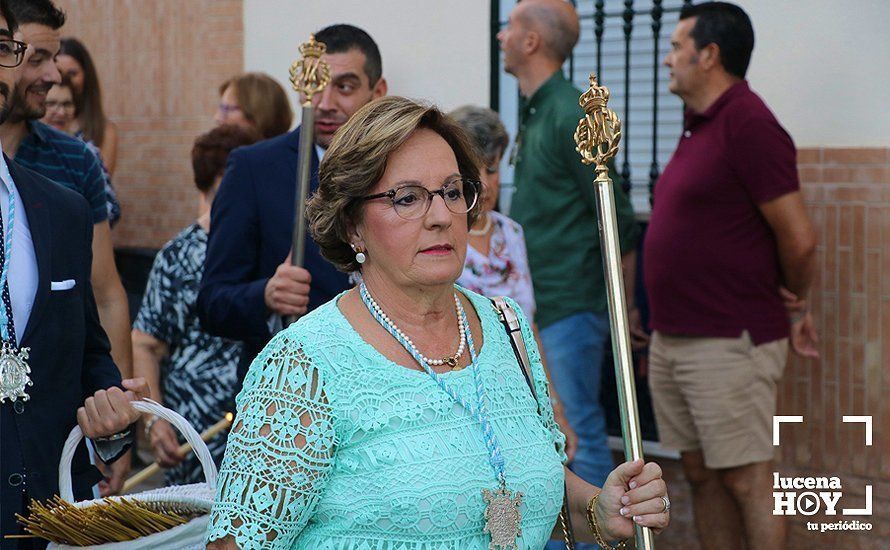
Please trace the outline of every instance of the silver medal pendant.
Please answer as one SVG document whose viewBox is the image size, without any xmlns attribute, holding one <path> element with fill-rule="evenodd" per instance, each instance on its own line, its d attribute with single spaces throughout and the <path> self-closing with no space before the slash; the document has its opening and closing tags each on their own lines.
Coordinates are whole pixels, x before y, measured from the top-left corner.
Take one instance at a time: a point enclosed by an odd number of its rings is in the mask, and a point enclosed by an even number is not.
<svg viewBox="0 0 890 550">
<path fill-rule="evenodd" d="M 509 550 L 518 548 L 516 539 L 522 535 L 521 526 L 521 509 L 523 494 L 519 492 L 514 493 L 502 485 L 496 491 L 490 491 L 485 488 L 482 492 L 486 505 L 484 516 L 486 524 L 483 532 L 490 533 L 491 539 L 488 550 Z"/>
<path fill-rule="evenodd" d="M 13 402 L 20 398 L 25 402 L 31 397 L 25 393 L 25 388 L 33 384 L 28 375 L 31 371 L 27 361 L 29 357 L 29 348 L 18 349 L 4 341 L 0 355 L 0 404 L 7 399 Z"/>
</svg>

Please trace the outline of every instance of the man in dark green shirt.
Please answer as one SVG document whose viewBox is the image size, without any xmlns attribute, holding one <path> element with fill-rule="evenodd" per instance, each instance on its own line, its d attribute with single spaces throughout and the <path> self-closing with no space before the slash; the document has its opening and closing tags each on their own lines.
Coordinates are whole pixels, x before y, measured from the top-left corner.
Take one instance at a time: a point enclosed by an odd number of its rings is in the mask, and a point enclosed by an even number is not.
<svg viewBox="0 0 890 550">
<path fill-rule="evenodd" d="M 577 15 L 570 3 L 557 0 L 527 0 L 520 3 L 510 15 L 508 26 L 498 35 L 504 55 L 505 70 L 517 77 L 524 101 L 521 109 L 515 168 L 516 191 L 512 199 L 510 214 L 524 229 L 537 306 L 536 317 L 548 365 L 558 394 L 563 398 L 567 417 L 581 440 L 571 468 L 585 480 L 601 486 L 613 464 L 607 445 L 604 415 L 598 400 L 604 343 L 609 333 L 605 284 L 596 217 L 593 167 L 582 165 L 573 137 L 579 119 L 585 116 L 578 102 L 581 92 L 565 79 L 560 68 L 578 40 L 579 26 Z M 625 281 L 632 310 L 633 269 L 638 230 L 630 203 L 617 176 L 612 170 L 617 205 L 620 240 L 625 266 Z M 635 311 L 631 313 L 632 319 L 639 319 Z"/>
</svg>

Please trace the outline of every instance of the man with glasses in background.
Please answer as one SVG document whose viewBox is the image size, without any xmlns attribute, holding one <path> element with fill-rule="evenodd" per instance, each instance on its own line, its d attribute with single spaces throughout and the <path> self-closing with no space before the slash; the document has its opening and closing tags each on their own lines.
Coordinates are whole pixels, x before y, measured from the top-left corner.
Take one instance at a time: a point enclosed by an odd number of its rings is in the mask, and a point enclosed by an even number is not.
<svg viewBox="0 0 890 550">
<path fill-rule="evenodd" d="M 2 156 L 0 160 L 0 333 L 3 342 L 0 351 L 0 546 L 5 550 L 46 547 L 40 539 L 5 539 L 6 535 L 22 534 L 14 514 L 26 514 L 30 498 L 44 501 L 59 493 L 58 469 L 64 443 L 76 423 L 94 443 L 98 455 L 109 463 L 122 456 L 132 441 L 131 425 L 140 416 L 128 403 L 145 392 L 144 380 L 123 380 L 110 355 L 109 342 L 100 324 L 90 284 L 93 222 L 87 202 L 79 195 Z M 12 39 L 16 26 L 8 0 L 0 0 L 0 124 L 8 118 L 19 66 L 26 57 L 26 43 Z M 91 466 L 84 445 L 75 452 L 72 465 L 73 488 L 77 499 L 92 498 L 91 488 L 102 476 Z"/>
</svg>

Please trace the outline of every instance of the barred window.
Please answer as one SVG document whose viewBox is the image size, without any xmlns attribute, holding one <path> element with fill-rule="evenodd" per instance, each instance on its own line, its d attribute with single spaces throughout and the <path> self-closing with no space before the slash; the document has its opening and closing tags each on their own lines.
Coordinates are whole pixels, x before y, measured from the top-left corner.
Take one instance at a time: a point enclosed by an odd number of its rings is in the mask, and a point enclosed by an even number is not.
<svg viewBox="0 0 890 550">
<path fill-rule="evenodd" d="M 690 2 L 682 0 L 575 0 L 581 24 L 580 41 L 562 69 L 580 90 L 587 90 L 589 72 L 596 72 L 600 82 L 611 90 L 610 107 L 616 111 L 622 121 L 622 138 L 616 164 L 618 170 L 630 184 L 630 197 L 636 213 L 645 218 L 649 215 L 651 190 L 658 176 L 670 158 L 682 130 L 682 101 L 668 91 L 669 71 L 662 63 L 670 47 L 670 35 L 676 25 L 680 8 Z M 493 39 L 492 76 L 497 68 L 497 81 L 492 82 L 492 106 L 499 111 L 511 137 L 515 137 L 518 127 L 519 92 L 516 79 L 503 71 L 501 53 Z M 514 178 L 512 167 L 504 159 L 501 174 L 501 208 L 508 213 Z M 495 33 L 506 25 L 509 13 L 516 5 L 516 0 L 493 0 L 492 13 L 499 23 L 492 26 Z"/>
</svg>

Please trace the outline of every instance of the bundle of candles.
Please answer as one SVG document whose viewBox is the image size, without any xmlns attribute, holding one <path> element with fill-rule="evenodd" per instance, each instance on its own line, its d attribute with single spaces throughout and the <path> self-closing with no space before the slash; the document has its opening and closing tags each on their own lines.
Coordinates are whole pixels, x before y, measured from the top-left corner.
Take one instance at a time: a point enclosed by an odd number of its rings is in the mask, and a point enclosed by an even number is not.
<svg viewBox="0 0 890 550">
<path fill-rule="evenodd" d="M 138 494 L 130 498 L 108 498 L 80 507 L 70 504 L 57 496 L 45 504 L 32 500 L 29 506 L 29 517 L 15 515 L 30 535 L 6 535 L 4 539 L 32 538 L 39 537 L 58 544 L 73 546 L 86 546 L 135 540 L 141 537 L 165 531 L 208 513 L 208 509 L 202 509 L 190 504 L 139 500 Z M 206 442 L 230 427 L 233 420 L 233 413 L 226 413 L 221 420 L 200 434 L 202 441 Z M 127 480 L 123 488 L 124 494 L 160 470 L 158 464 L 153 464 Z M 178 450 L 183 457 L 193 449 L 189 444 L 184 444 Z"/>
<path fill-rule="evenodd" d="M 206 514 L 206 510 L 198 510 L 185 505 L 174 503 L 143 502 L 133 499 L 104 499 L 101 504 L 84 507 L 77 507 L 57 497 L 44 504 L 31 500 L 29 517 L 16 516 L 29 533 L 55 543 L 73 546 L 85 546 L 128 541 L 167 530 L 186 523 L 201 515 Z"/>
</svg>

